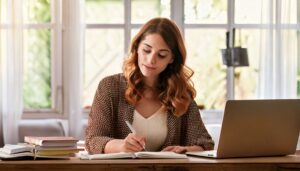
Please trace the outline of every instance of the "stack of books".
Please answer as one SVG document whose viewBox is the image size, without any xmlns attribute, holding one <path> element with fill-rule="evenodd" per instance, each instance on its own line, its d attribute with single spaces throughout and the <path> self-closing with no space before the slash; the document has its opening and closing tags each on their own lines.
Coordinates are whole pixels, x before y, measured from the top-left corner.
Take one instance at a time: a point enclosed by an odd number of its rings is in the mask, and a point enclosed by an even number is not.
<svg viewBox="0 0 300 171">
<path fill-rule="evenodd" d="M 29 136 L 25 136 L 24 140 L 25 142 L 24 144 L 20 144 L 14 145 L 8 144 L 6 145 L 2 148 L 0 148 L 0 158 L 3 159 L 28 158 L 29 157 L 36 159 L 37 158 L 69 158 L 75 156 L 79 151 L 83 151 L 85 149 L 81 147 L 78 147 L 77 144 L 78 140 L 72 137 L 41 137 Z"/>
<path fill-rule="evenodd" d="M 57 157 L 70 157 L 75 156 L 76 153 L 82 150 L 85 150 L 82 148 L 78 148 L 77 145 L 78 139 L 76 139 L 72 137 L 43 137 L 25 136 L 24 141 L 29 144 L 34 146 L 34 152 L 37 157 L 40 156 L 47 156 L 52 157 L 50 156 Z"/>
</svg>

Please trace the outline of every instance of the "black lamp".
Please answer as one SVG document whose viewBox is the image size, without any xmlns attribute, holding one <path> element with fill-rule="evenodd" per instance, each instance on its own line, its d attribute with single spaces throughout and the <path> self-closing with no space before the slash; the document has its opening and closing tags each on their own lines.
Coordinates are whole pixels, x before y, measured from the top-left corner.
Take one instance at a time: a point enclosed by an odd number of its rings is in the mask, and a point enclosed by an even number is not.
<svg viewBox="0 0 300 171">
<path fill-rule="evenodd" d="M 226 33 L 226 49 L 221 49 L 222 57 L 223 64 L 227 66 L 226 75 L 226 83 L 227 95 L 227 99 L 234 99 L 234 82 L 235 76 L 234 78 L 235 72 L 236 71 L 234 71 L 236 67 L 249 66 L 249 64 L 247 50 L 246 48 L 236 47 L 234 47 L 235 31 L 234 27 L 232 30 L 231 39 L 232 43 L 231 44 L 232 47 L 231 48 L 229 43 L 230 41 L 230 33 L 228 30 Z"/>
<path fill-rule="evenodd" d="M 231 48 L 230 49 L 229 42 L 229 33 L 227 30 L 226 35 L 226 49 L 221 49 L 222 57 L 223 64 L 227 66 L 240 67 L 245 66 L 249 66 L 249 64 L 247 50 L 246 48 L 238 47 L 234 47 L 235 32 L 235 30 L 234 28 L 232 34 L 233 36 L 232 41 L 233 41 L 232 45 L 233 47 Z"/>
</svg>

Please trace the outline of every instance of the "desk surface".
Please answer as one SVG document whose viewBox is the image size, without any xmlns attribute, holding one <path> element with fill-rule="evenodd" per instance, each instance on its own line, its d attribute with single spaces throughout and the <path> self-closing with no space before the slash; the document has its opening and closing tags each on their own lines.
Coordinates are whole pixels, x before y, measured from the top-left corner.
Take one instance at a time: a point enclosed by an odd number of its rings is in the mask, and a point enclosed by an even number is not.
<svg viewBox="0 0 300 171">
<path fill-rule="evenodd" d="M 223 159 L 216 159 L 200 158 L 190 157 L 187 159 L 132 159 L 110 160 L 81 160 L 77 158 L 72 158 L 69 160 L 33 160 L 11 161 L 0 161 L 0 170 L 6 171 L 19 170 L 34 170 L 52 170 L 77 171 L 81 170 L 86 171 L 93 171 L 95 170 L 99 171 L 103 170 L 107 171 L 112 170 L 198 170 L 202 169 L 207 170 L 218 170 L 216 171 L 223 170 L 265 170 L 269 171 L 286 170 L 300 170 L 300 156 L 299 151 L 296 155 L 292 155 L 279 157 L 269 157 L 247 158 Z"/>
</svg>

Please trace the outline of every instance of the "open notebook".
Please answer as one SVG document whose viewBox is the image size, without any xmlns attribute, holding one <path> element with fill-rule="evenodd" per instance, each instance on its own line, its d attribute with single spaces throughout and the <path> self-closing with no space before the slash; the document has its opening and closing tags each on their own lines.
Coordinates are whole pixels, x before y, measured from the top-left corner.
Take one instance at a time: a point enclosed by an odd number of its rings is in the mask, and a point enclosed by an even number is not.
<svg viewBox="0 0 300 171">
<path fill-rule="evenodd" d="M 123 152 L 119 153 L 114 153 L 100 154 L 96 154 L 90 155 L 86 153 L 81 153 L 80 155 L 80 159 L 90 160 L 109 159 L 117 159 L 136 158 L 158 158 L 162 159 L 163 158 L 182 159 L 186 158 L 188 157 L 184 154 L 180 154 L 172 152 L 148 152 L 142 151 L 144 152 L 128 153 Z"/>
<path fill-rule="evenodd" d="M 231 100 L 227 101 L 224 114 L 218 147 L 216 151 L 190 152 L 185 153 L 188 155 L 205 157 L 220 158 L 245 157 L 272 156 L 295 154 L 300 128 L 300 99 L 278 99 L 276 100 Z"/>
</svg>

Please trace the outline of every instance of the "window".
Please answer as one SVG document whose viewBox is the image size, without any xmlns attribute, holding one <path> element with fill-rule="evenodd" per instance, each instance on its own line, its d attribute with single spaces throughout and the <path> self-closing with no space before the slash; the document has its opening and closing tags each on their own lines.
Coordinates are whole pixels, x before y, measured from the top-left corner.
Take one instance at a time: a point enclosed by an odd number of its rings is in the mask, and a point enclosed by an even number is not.
<svg viewBox="0 0 300 171">
<path fill-rule="evenodd" d="M 242 68 L 236 68 L 234 74 L 234 89 L 228 90 L 232 92 L 226 92 L 227 82 L 226 76 L 228 76 L 226 66 L 222 65 L 220 49 L 226 48 L 226 31 L 231 28 L 239 28 L 235 22 L 240 21 L 245 21 L 245 18 L 233 18 L 233 16 L 243 16 L 248 14 L 253 15 L 258 15 L 250 11 L 259 11 L 260 7 L 255 5 L 260 1 L 247 1 L 246 7 L 250 6 L 253 8 L 241 9 L 240 4 L 246 4 L 238 1 L 234 4 L 230 1 L 216 0 L 218 1 L 208 0 L 200 0 L 198 1 L 184 1 L 185 13 L 185 38 L 188 46 L 189 60 L 188 64 L 194 69 L 195 75 L 193 78 L 197 92 L 196 102 L 203 105 L 208 109 L 223 109 L 227 98 L 227 93 L 234 93 L 236 99 L 241 99 L 254 98 L 256 85 L 258 63 L 257 54 L 257 50 L 255 46 L 259 40 L 257 38 L 258 34 L 257 30 L 236 30 L 236 35 L 235 46 L 247 47 L 249 52 L 250 66 Z M 252 22 L 251 18 L 259 21 L 259 16 L 250 16 L 248 21 L 246 23 Z M 231 13 L 231 9 L 236 9 L 235 13 Z"/>
<path fill-rule="evenodd" d="M 43 109 L 52 108 L 51 89 L 51 45 L 51 5 L 49 1 L 35 1 L 32 0 L 28 1 L 24 1 L 24 23 L 26 28 L 24 30 L 24 84 L 23 89 L 24 97 L 23 95 L 24 107 L 26 109 Z"/>
<path fill-rule="evenodd" d="M 229 93 L 234 95 L 234 99 L 245 99 L 256 98 L 259 84 L 259 78 L 262 73 L 260 67 L 263 57 L 267 56 L 266 51 L 268 47 L 262 48 L 261 43 L 270 41 L 271 51 L 277 61 L 271 64 L 285 72 L 281 65 L 287 62 L 288 57 L 297 57 L 293 64 L 297 67 L 296 80 L 296 96 L 300 98 L 300 55 L 299 51 L 300 39 L 300 2 L 296 0 L 272 0 L 266 1 L 254 0 L 132 0 L 83 0 L 84 18 L 84 47 L 82 69 L 83 74 L 82 84 L 82 94 L 81 107 L 88 110 L 92 103 L 99 81 L 105 76 L 121 72 L 123 60 L 127 53 L 131 40 L 143 23 L 154 17 L 160 16 L 173 19 L 182 30 L 186 43 L 188 55 L 187 65 L 195 71 L 193 78 L 194 84 L 197 91 L 196 102 L 200 105 L 204 105 L 206 109 L 223 109 Z M 62 56 L 66 50 L 63 43 L 64 37 L 64 29 L 68 22 L 63 20 L 69 7 L 61 1 L 51 0 L 27 0 L 21 2 L 22 6 L 23 78 L 23 98 L 24 114 L 33 113 L 39 115 L 47 113 L 47 117 L 53 117 L 64 113 L 63 108 L 67 94 L 63 94 L 63 89 L 66 83 L 63 79 L 68 64 Z M 236 28 L 234 41 L 236 46 L 247 47 L 250 66 L 235 68 L 234 75 L 234 87 L 228 88 L 228 70 L 222 63 L 220 49 L 226 48 L 226 30 Z M 9 36 L 9 30 L 12 26 L 8 19 L 13 15 L 7 15 L 12 2 L 8 0 L 1 0 L 1 8 L 0 29 L 1 37 L 0 53 L 2 57 L 9 53 L 7 41 Z M 270 40 L 265 40 L 264 34 L 269 34 Z M 275 88 L 273 92 L 279 92 Z M 281 53 L 284 58 L 280 57 Z"/>
<path fill-rule="evenodd" d="M 59 1 L 43 0 L 28 0 L 20 2 L 22 6 L 19 14 L 14 7 L 14 3 L 11 1 L 2 0 L 1 3 L 1 56 L 5 56 L 9 53 L 13 53 L 6 49 L 8 48 L 6 42 L 13 41 L 12 30 L 21 23 L 22 31 L 22 36 L 19 40 L 23 43 L 22 47 L 23 51 L 18 53 L 23 54 L 22 60 L 23 62 L 23 104 L 24 112 L 29 113 L 44 112 L 49 113 L 56 113 L 61 110 L 58 99 L 61 98 L 61 93 L 58 88 L 61 87 L 61 80 L 59 79 L 61 74 L 60 51 L 60 44 L 58 35 L 60 7 Z M 15 17 L 12 13 L 19 15 L 17 19 L 20 22 L 14 23 L 13 17 Z"/>
<path fill-rule="evenodd" d="M 84 81 L 83 102 L 83 106 L 87 108 L 91 105 L 96 89 L 100 80 L 104 77 L 111 74 L 121 72 L 121 62 L 123 58 L 124 54 L 124 5 L 122 0 L 109 1 L 109 0 L 96 1 L 92 0 L 86 0 L 85 3 L 86 10 L 85 11 L 85 19 L 87 23 L 85 33 L 85 41 L 84 64 Z M 113 13 L 110 11 L 116 11 Z"/>
<path fill-rule="evenodd" d="M 196 102 L 202 105 L 207 109 L 219 109 L 223 107 L 226 99 L 226 68 L 220 63 L 221 59 L 220 49 L 224 49 L 226 44 L 225 39 L 225 34 L 227 27 L 227 12 L 228 6 L 226 1 L 218 0 L 220 1 L 212 1 L 210 0 L 204 1 L 198 0 L 200 1 L 184 1 L 184 13 L 185 17 L 184 24 L 184 29 L 186 44 L 187 45 L 188 59 L 187 63 L 195 72 L 192 78 L 197 91 Z"/>
<path fill-rule="evenodd" d="M 233 94 L 235 99 L 250 99 L 257 98 L 258 80 L 260 72 L 259 64 L 266 53 L 261 42 L 266 41 L 262 35 L 266 35 L 269 31 L 273 36 L 272 48 L 275 58 L 286 58 L 284 59 L 274 59 L 273 64 L 281 70 L 287 69 L 279 65 L 287 62 L 286 56 L 298 56 L 298 60 L 300 59 L 299 46 L 299 33 L 300 29 L 299 24 L 299 19 L 300 9 L 299 2 L 295 0 L 285 1 L 264 1 L 256 0 L 252 1 L 244 0 L 230 0 L 226 1 L 220 0 L 206 0 L 188 1 L 184 1 L 185 20 L 184 23 L 185 37 L 188 47 L 189 59 L 188 63 L 195 70 L 194 82 L 198 93 L 196 100 L 199 104 L 204 104 L 207 109 L 223 109 L 226 99 L 226 93 Z M 235 46 L 247 47 L 250 66 L 236 68 L 234 72 L 234 86 L 226 92 L 226 84 L 228 83 L 226 79 L 226 68 L 220 61 L 221 56 L 219 50 L 225 47 L 225 31 L 235 27 Z M 298 93 L 298 98 L 300 93 L 299 78 L 299 64 L 298 66 Z M 271 16 L 273 25 L 269 26 Z M 282 61 L 281 63 L 275 60 Z M 275 77 L 280 77 L 279 74 Z"/>
<path fill-rule="evenodd" d="M 40 112 L 40 111 L 56 113 L 61 110 L 60 99 L 62 95 L 60 90 L 61 84 L 60 76 L 61 74 L 61 62 L 59 62 L 61 57 L 59 44 L 61 45 L 59 34 L 59 15 L 58 17 L 60 6 L 59 1 L 41 0 L 28 0 L 24 2 L 23 14 L 24 26 L 24 59 L 23 94 L 24 110 L 28 112 Z"/>
</svg>

